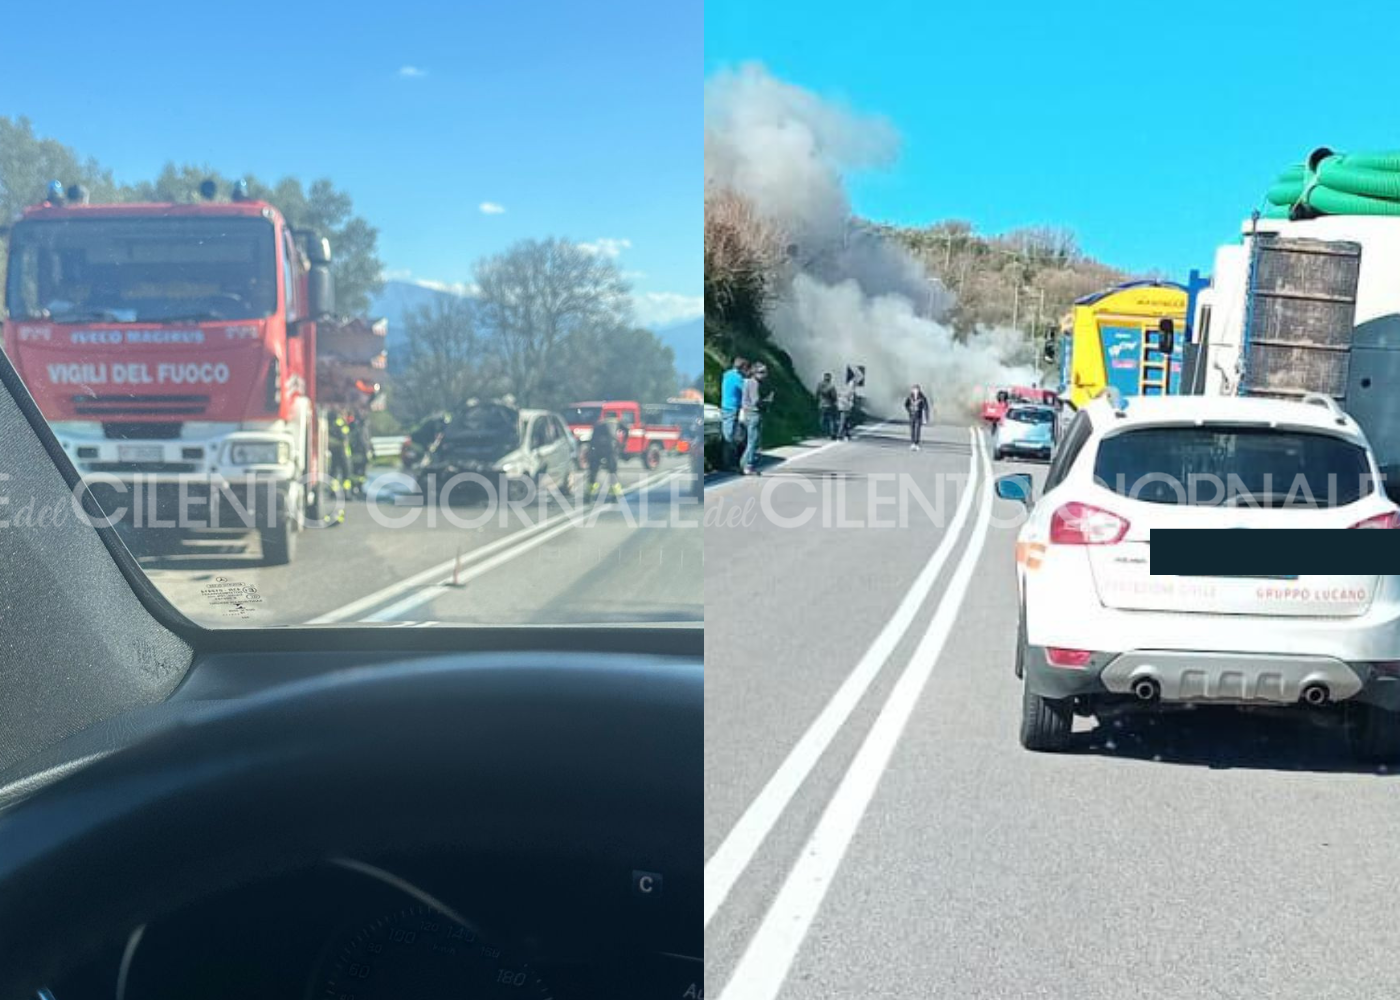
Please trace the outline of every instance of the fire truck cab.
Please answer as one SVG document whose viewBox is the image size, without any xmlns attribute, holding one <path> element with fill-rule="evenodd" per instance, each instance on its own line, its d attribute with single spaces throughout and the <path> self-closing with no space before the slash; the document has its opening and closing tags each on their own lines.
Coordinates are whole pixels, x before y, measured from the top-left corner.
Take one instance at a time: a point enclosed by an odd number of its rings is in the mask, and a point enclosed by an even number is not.
<svg viewBox="0 0 1400 1000">
<path fill-rule="evenodd" d="M 315 235 L 294 232 L 275 207 L 234 191 L 233 201 L 192 204 L 68 204 L 54 198 L 24 211 L 10 231 L 2 344 L 71 460 L 114 520 L 142 527 L 244 527 L 260 533 L 264 563 L 288 563 L 305 513 L 317 516 L 325 467 L 325 428 L 316 408 L 316 325 L 334 309 L 329 243 Z"/>
</svg>

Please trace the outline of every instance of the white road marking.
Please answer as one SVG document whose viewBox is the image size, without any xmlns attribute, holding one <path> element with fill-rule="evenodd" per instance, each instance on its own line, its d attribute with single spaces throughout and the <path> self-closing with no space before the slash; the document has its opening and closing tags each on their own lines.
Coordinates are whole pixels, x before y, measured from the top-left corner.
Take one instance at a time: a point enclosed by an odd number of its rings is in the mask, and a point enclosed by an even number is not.
<svg viewBox="0 0 1400 1000">
<path fill-rule="evenodd" d="M 952 575 L 927 630 L 894 687 L 779 892 L 720 995 L 720 1000 L 775 1000 L 835 876 L 951 632 L 977 566 L 987 537 L 992 501 L 990 466 L 984 447 L 976 450 L 984 474 L 975 491 L 981 495 L 967 548 Z"/>
<path fill-rule="evenodd" d="M 385 620 L 377 616 L 367 617 L 366 613 L 404 595 L 449 582 L 454 568 L 472 566 L 513 547 L 527 543 L 545 533 L 551 537 L 559 532 L 545 530 L 564 523 L 569 527 L 592 516 L 589 508 L 577 508 L 571 511 L 560 513 L 463 554 L 460 563 L 455 558 L 436 565 L 341 607 L 310 620 L 307 624 L 324 624 L 352 620 Z M 629 486 L 621 492 L 626 495 L 654 485 L 659 485 L 680 474 L 678 469 L 655 474 Z M 417 604 L 405 604 L 410 608 Z"/>
<path fill-rule="evenodd" d="M 575 526 L 574 520 L 569 520 L 541 533 L 534 533 L 521 543 L 474 565 L 458 574 L 458 585 L 464 584 L 489 572 L 567 531 Z M 401 620 L 405 614 L 454 590 L 448 580 L 418 590 L 395 603 L 366 617 L 365 621 L 380 622 Z"/>
<path fill-rule="evenodd" d="M 779 464 L 788 465 L 808 460 L 830 448 L 849 442 L 838 440 L 830 440 L 807 452 L 783 459 Z M 704 488 L 706 493 L 718 492 L 739 484 L 752 481 L 753 477 L 747 477 L 736 474 L 730 474 L 726 478 Z M 859 428 L 853 432 L 856 438 L 864 436 L 892 422 L 886 418 L 866 428 Z"/>
<path fill-rule="evenodd" d="M 894 613 L 841 686 L 806 731 L 706 863 L 704 874 L 704 923 L 707 927 L 793 798 L 903 638 L 938 579 L 964 528 L 976 491 L 980 438 L 971 431 L 972 447 L 968 484 L 959 500 L 955 515 L 929 560 Z"/>
</svg>

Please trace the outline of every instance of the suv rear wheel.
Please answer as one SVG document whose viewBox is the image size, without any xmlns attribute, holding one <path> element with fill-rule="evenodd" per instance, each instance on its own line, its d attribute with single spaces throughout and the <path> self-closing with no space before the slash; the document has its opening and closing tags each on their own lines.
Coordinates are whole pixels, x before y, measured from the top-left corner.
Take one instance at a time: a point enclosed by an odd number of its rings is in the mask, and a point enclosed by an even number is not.
<svg viewBox="0 0 1400 1000">
<path fill-rule="evenodd" d="M 1026 681 L 1023 685 L 1023 697 L 1020 742 L 1028 750 L 1053 752 L 1066 749 L 1069 743 L 1073 717 L 1072 701 L 1049 699 L 1032 693 Z"/>
<path fill-rule="evenodd" d="M 1369 704 L 1354 704 L 1348 706 L 1347 719 L 1347 734 L 1351 752 L 1360 760 L 1373 763 L 1389 763 L 1400 759 L 1400 714 Z"/>
</svg>

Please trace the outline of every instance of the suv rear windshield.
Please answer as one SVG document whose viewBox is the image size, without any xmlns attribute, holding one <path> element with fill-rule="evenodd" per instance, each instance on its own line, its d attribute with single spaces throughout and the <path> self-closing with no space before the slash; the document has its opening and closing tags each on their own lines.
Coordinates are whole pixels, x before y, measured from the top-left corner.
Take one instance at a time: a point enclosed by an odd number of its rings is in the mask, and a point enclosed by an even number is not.
<svg viewBox="0 0 1400 1000">
<path fill-rule="evenodd" d="M 1274 507 L 1295 506 L 1342 507 L 1374 492 L 1366 450 L 1353 443 L 1326 434 L 1255 427 L 1214 427 L 1160 427 L 1126 431 L 1106 438 L 1099 444 L 1094 473 L 1098 483 L 1122 495 L 1150 503 Z"/>
<path fill-rule="evenodd" d="M 1016 422 L 1038 424 L 1054 423 L 1055 415 L 1053 411 L 1039 408 L 1012 408 L 1006 415 L 1006 419 Z"/>
</svg>

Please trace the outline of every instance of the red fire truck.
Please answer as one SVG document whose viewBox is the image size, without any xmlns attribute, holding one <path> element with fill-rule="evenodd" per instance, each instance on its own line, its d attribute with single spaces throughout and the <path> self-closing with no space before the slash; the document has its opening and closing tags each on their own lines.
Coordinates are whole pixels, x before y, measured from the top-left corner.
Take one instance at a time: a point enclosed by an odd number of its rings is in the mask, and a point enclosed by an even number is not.
<svg viewBox="0 0 1400 1000">
<path fill-rule="evenodd" d="M 637 401 L 595 401 L 572 404 L 563 411 L 570 430 L 584 447 L 580 449 L 578 461 L 581 468 L 586 465 L 586 446 L 599 419 L 614 420 L 618 425 L 622 449 L 619 454 L 622 459 L 639 458 L 646 469 L 653 470 L 659 466 L 664 452 L 676 449 L 683 438 L 682 427 L 669 425 L 650 425 L 644 422 L 642 407 Z"/>
<path fill-rule="evenodd" d="M 1026 386 L 993 386 L 987 388 L 982 406 L 981 418 L 991 424 L 999 423 L 1011 405 L 1018 403 L 1030 403 L 1044 405 L 1055 405 L 1056 393 L 1052 390 Z"/>
<path fill-rule="evenodd" d="M 314 489 L 326 467 L 326 428 L 316 405 L 317 322 L 334 311 L 329 243 L 315 234 L 293 231 L 278 211 L 236 187 L 231 201 L 215 202 L 212 185 L 205 183 L 206 203 L 87 205 L 56 197 L 25 211 L 10 231 L 3 345 L 62 445 L 112 518 L 146 528 L 185 525 L 252 528 L 259 533 L 265 564 L 289 563 L 303 513 L 317 519 L 325 491 Z"/>
</svg>

